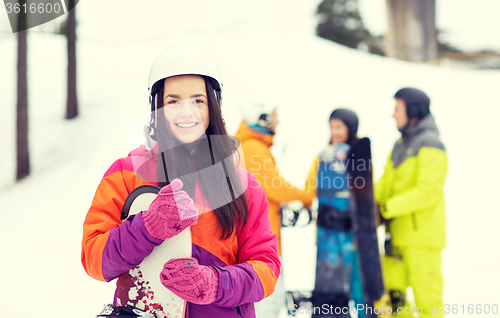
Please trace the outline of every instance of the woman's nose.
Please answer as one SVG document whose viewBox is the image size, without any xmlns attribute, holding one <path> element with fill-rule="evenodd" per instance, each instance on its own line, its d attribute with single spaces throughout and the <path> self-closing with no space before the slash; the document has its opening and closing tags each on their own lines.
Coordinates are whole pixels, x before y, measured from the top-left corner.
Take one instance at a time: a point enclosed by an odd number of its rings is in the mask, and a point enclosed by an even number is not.
<svg viewBox="0 0 500 318">
<path fill-rule="evenodd" d="M 187 99 L 182 101 L 181 102 L 181 111 L 180 115 L 184 117 L 191 117 L 194 115 L 194 111 L 196 106 L 196 103 L 194 99 Z"/>
</svg>

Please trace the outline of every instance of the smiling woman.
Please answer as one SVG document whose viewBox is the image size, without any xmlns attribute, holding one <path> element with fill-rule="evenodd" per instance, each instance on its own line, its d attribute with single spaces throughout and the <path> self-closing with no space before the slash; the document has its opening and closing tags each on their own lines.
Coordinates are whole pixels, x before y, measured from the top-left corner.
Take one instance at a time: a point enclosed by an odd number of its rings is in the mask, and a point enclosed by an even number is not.
<svg viewBox="0 0 500 318">
<path fill-rule="evenodd" d="M 273 293 L 280 269 L 276 237 L 270 229 L 267 200 L 264 192 L 254 176 L 239 166 L 238 142 L 227 134 L 220 106 L 222 84 L 217 65 L 211 56 L 196 47 L 176 47 L 161 53 L 154 62 L 150 72 L 151 121 L 148 126 L 149 137 L 154 141 L 131 152 L 128 157 L 119 159 L 109 168 L 97 190 L 85 221 L 82 245 L 82 262 L 88 274 L 98 280 L 108 281 L 118 278 L 113 310 L 134 307 L 153 314 L 158 318 L 169 317 L 173 306 L 171 298 L 161 298 L 163 287 L 187 302 L 187 317 L 254 317 L 254 304 Z M 186 258 L 161 259 L 161 266 L 156 275 L 159 285 L 146 279 L 141 266 L 163 241 L 172 239 L 189 227 L 191 232 L 192 257 Z M 132 192 L 143 185 L 162 187 L 148 208 L 121 221 L 122 208 Z M 184 317 L 182 309 L 175 311 L 174 317 Z"/>
<path fill-rule="evenodd" d="M 177 140 L 185 144 L 190 144 L 191 150 L 197 144 L 191 144 L 196 141 L 204 134 L 210 123 L 209 112 L 208 99 L 206 91 L 205 82 L 202 77 L 195 75 L 184 75 L 167 78 L 164 82 L 163 105 L 158 108 L 163 107 L 163 112 L 169 128 Z"/>
</svg>

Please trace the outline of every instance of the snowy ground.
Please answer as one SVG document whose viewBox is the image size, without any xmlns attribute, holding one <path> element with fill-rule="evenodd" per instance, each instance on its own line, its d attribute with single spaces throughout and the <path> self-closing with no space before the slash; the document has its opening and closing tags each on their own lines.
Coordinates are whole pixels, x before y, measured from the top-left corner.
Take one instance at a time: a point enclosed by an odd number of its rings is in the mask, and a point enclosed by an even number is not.
<svg viewBox="0 0 500 318">
<path fill-rule="evenodd" d="M 273 19 L 283 0 L 271 7 L 261 0 L 246 4 L 220 0 L 227 12 L 204 3 L 186 19 L 172 11 L 167 23 L 158 10 L 139 9 L 133 17 L 113 0 L 109 3 L 87 0 L 79 3 L 78 83 L 79 87 L 80 117 L 70 121 L 63 120 L 65 101 L 65 43 L 62 37 L 32 33 L 29 37 L 29 135 L 32 169 L 31 177 L 15 185 L 15 92 L 16 42 L 13 36 L 0 36 L 0 86 L 2 94 L 0 136 L 0 194 L 2 226 L 0 233 L 0 247 L 2 316 L 31 317 L 17 313 L 35 309 L 38 317 L 93 317 L 112 297 L 114 284 L 97 282 L 86 275 L 80 263 L 80 246 L 83 220 L 99 180 L 112 162 L 129 151 L 127 132 L 132 123 L 147 112 L 147 79 L 150 63 L 159 52 L 170 45 L 189 43 L 207 46 L 219 61 L 224 83 L 223 113 L 232 133 L 239 125 L 239 108 L 251 97 L 279 103 L 280 124 L 273 149 L 284 176 L 300 187 L 313 158 L 326 143 L 328 131 L 327 117 L 336 106 L 347 106 L 360 115 L 360 135 L 372 138 L 375 176 L 380 178 L 388 154 L 398 135 L 391 117 L 394 91 L 404 86 L 416 86 L 429 93 L 434 113 L 449 155 L 449 172 L 446 185 L 448 245 L 443 254 L 444 289 L 445 304 L 499 304 L 500 277 L 497 273 L 500 257 L 493 250 L 500 237 L 497 225 L 500 220 L 497 198 L 499 171 L 495 165 L 500 151 L 494 146 L 498 132 L 500 72 L 452 70 L 401 62 L 347 49 L 307 34 L 313 28 L 310 19 L 304 17 L 315 5 L 292 5 L 285 18 Z M 312 284 L 314 261 L 314 235 L 311 227 L 287 230 L 284 234 L 285 285 L 290 288 L 309 288 Z M 104 13 L 112 9 L 121 20 L 109 20 Z M 191 1 L 178 10 L 188 10 Z"/>
</svg>

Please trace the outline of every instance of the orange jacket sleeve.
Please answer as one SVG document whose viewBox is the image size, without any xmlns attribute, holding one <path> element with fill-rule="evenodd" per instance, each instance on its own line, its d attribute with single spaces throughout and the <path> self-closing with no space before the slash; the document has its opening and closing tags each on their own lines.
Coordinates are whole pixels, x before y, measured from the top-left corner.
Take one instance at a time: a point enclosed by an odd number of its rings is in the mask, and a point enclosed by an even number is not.
<svg viewBox="0 0 500 318">
<path fill-rule="evenodd" d="M 102 257 L 104 248 L 108 239 L 110 230 L 119 226 L 122 222 L 120 218 L 123 205 L 130 192 L 137 187 L 146 183 L 137 179 L 132 169 L 127 169 L 124 159 L 119 159 L 111 166 L 105 174 L 96 191 L 91 205 L 84 221 L 81 257 L 82 264 L 86 272 L 92 277 L 98 280 L 105 281 L 102 270 Z"/>
<path fill-rule="evenodd" d="M 252 153 L 248 155 L 245 152 L 245 161 L 247 170 L 255 175 L 256 179 L 264 189 L 268 200 L 276 202 L 286 202 L 294 200 L 301 200 L 306 206 L 310 206 L 314 197 L 307 192 L 297 188 L 285 180 L 279 173 L 276 167 L 276 164 L 269 149 L 257 141 L 249 140 L 245 146 L 250 149 L 252 149 Z"/>
</svg>

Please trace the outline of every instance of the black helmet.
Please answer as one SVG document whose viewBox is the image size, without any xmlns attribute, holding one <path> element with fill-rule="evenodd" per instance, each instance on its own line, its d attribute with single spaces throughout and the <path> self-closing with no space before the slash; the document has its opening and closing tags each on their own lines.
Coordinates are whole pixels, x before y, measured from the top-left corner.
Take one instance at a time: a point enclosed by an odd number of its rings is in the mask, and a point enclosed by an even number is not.
<svg viewBox="0 0 500 318">
<path fill-rule="evenodd" d="M 345 123 L 348 128 L 348 144 L 352 144 L 352 143 L 356 138 L 356 134 L 358 129 L 359 121 L 358 117 L 355 112 L 351 110 L 343 108 L 338 108 L 331 113 L 329 120 L 331 120 L 337 118 L 341 120 Z"/>
<path fill-rule="evenodd" d="M 420 119 L 430 113 L 430 98 L 422 91 L 418 89 L 408 87 L 400 89 L 395 95 L 394 98 L 399 98 L 405 101 L 408 119 L 411 119 L 417 117 Z"/>
</svg>

